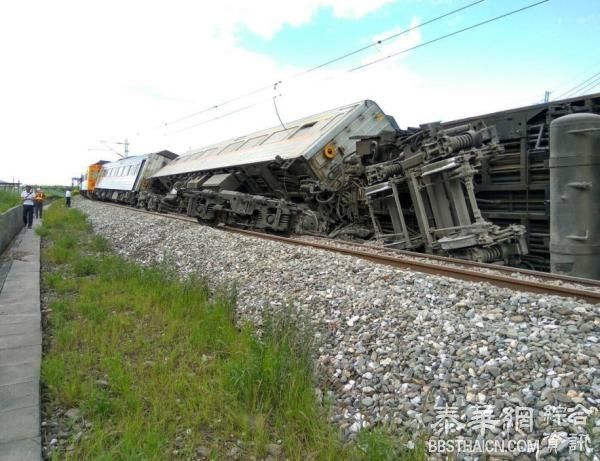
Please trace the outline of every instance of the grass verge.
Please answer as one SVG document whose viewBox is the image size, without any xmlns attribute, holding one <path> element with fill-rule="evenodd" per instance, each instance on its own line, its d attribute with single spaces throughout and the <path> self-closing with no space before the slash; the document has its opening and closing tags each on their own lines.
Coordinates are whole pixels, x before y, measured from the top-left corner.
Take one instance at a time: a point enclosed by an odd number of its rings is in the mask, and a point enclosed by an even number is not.
<svg viewBox="0 0 600 461">
<path fill-rule="evenodd" d="M 21 204 L 20 195 L 16 192 L 10 191 L 0 190 L 0 213 L 2 213 L 13 207 Z"/>
<path fill-rule="evenodd" d="M 43 264 L 43 286 L 47 293 L 46 343 L 42 369 L 44 419 L 63 428 L 46 456 L 52 459 L 143 460 L 174 459 L 267 459 L 314 460 L 373 460 L 426 459 L 415 452 L 406 452 L 390 437 L 379 431 L 363 433 L 356 445 L 343 445 L 335 428 L 328 423 L 326 408 L 315 400 L 309 333 L 293 313 L 285 312 L 265 318 L 260 337 L 251 324 L 236 325 L 234 319 L 235 297 L 225 292 L 215 296 L 204 281 L 193 278 L 182 281 L 166 267 L 143 268 L 115 256 L 104 238 L 93 235 L 84 215 L 57 202 L 46 212 L 43 226 L 37 231 L 44 239 Z"/>
</svg>

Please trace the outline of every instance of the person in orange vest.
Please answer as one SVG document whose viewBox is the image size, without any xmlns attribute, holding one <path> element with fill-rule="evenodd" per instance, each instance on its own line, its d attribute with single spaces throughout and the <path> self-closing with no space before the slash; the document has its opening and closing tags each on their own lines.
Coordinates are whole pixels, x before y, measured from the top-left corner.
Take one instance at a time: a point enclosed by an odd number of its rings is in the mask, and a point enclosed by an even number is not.
<svg viewBox="0 0 600 461">
<path fill-rule="evenodd" d="M 35 196 L 35 218 L 38 219 L 42 219 L 43 208 L 43 204 L 45 199 L 45 193 L 39 188 L 37 188 Z"/>
</svg>

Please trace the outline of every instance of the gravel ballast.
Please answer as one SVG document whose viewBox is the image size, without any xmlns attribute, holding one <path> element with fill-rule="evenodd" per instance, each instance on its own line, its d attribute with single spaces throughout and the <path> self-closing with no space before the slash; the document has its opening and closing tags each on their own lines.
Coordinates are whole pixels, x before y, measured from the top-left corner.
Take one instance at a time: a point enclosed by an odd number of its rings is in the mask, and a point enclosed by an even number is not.
<svg viewBox="0 0 600 461">
<path fill-rule="evenodd" d="M 290 304 L 308 319 L 315 333 L 319 393 L 332 400 L 333 419 L 350 439 L 362 428 L 384 423 L 399 433 L 441 433 L 448 438 L 457 427 L 460 437 L 468 438 L 540 440 L 540 457 L 577 455 L 569 450 L 569 435 L 588 434 L 591 441 L 600 437 L 600 421 L 589 414 L 587 430 L 574 418 L 577 412 L 591 412 L 600 406 L 600 307 L 566 298 L 521 293 L 481 283 L 468 282 L 383 266 L 353 257 L 230 233 L 221 230 L 81 199 L 74 204 L 87 214 L 95 232 L 107 238 L 120 255 L 143 264 L 173 263 L 181 275 L 196 273 L 216 286 L 236 285 L 238 316 L 259 323 L 263 309 L 279 309 Z M 518 406 L 532 410 L 534 427 L 519 431 L 505 424 Z M 472 422 L 482 415 L 493 421 L 483 435 Z M 451 423 L 445 408 L 451 408 L 456 424 Z"/>
</svg>

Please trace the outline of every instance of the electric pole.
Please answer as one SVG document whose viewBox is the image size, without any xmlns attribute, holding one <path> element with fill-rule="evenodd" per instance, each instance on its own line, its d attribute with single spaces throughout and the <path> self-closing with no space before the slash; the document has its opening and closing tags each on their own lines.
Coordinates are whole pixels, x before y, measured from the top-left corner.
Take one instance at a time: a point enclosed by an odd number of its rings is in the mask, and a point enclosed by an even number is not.
<svg viewBox="0 0 600 461">
<path fill-rule="evenodd" d="M 124 156 L 125 158 L 128 157 L 129 153 L 129 142 L 127 138 L 125 138 L 124 142 L 115 142 L 115 144 L 119 144 L 124 146 Z"/>
<path fill-rule="evenodd" d="M 550 94 L 551 92 L 546 90 L 545 92 L 544 99 L 544 103 L 548 103 L 549 102 Z"/>
</svg>

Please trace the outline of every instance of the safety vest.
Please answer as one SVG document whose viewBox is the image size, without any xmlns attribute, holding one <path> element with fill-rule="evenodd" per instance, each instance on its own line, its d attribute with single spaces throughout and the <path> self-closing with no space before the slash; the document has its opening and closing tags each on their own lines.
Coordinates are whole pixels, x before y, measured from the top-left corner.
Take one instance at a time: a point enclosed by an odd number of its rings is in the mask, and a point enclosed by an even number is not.
<svg viewBox="0 0 600 461">
<path fill-rule="evenodd" d="M 42 202 L 45 198 L 45 194 L 42 192 L 36 192 L 35 197 L 35 201 L 38 202 Z"/>
</svg>

